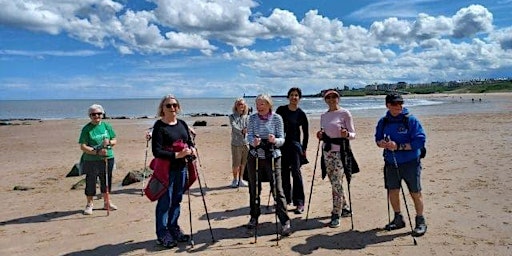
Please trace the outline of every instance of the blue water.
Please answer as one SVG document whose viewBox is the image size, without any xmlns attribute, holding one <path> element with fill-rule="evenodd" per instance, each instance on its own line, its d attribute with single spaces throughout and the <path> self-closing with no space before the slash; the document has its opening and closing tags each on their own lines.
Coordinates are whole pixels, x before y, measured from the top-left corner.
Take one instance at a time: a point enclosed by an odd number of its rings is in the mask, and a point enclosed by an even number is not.
<svg viewBox="0 0 512 256">
<path fill-rule="evenodd" d="M 0 119 L 29 119 L 29 118 L 46 120 L 57 119 L 76 119 L 87 118 L 87 111 L 89 106 L 96 103 L 103 106 L 108 116 L 133 118 L 144 117 L 155 117 L 160 99 L 119 99 L 97 100 L 18 100 L 0 101 Z M 407 99 L 405 106 L 413 110 L 416 115 L 461 113 L 493 111 L 495 102 L 484 100 L 480 102 L 472 103 L 470 99 L 448 97 L 435 99 L 430 99 L 416 97 Z M 179 100 L 182 107 L 182 115 L 189 116 L 193 114 L 202 113 L 210 115 L 215 114 L 225 115 L 230 114 L 234 102 L 234 98 L 185 98 Z M 381 116 L 385 111 L 385 105 L 382 97 L 341 97 L 340 106 L 350 110 L 355 115 L 367 117 Z M 308 114 L 316 115 L 325 112 L 327 108 L 323 98 L 303 98 L 300 103 L 300 107 Z M 274 98 L 274 110 L 278 106 L 288 104 L 288 98 Z M 254 107 L 254 98 L 247 98 L 248 105 Z M 477 109 L 473 108 L 473 104 L 480 104 Z"/>
</svg>

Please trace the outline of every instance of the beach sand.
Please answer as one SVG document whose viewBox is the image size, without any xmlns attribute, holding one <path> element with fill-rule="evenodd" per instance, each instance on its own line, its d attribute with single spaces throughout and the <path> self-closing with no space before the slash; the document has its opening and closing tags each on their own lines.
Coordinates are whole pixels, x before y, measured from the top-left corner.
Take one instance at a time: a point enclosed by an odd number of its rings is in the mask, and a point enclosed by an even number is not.
<svg viewBox="0 0 512 256">
<path fill-rule="evenodd" d="M 214 239 L 213 243 L 203 202 L 197 181 L 193 186 L 190 194 L 194 248 L 187 244 L 180 244 L 177 248 L 166 250 L 155 244 L 154 209 L 156 204 L 141 196 L 142 182 L 122 187 L 121 182 L 128 172 L 143 169 L 146 144 L 144 136 L 149 120 L 109 120 L 118 134 L 118 144 L 115 148 L 117 166 L 111 198 L 120 209 L 106 216 L 106 211 L 99 210 L 103 201 L 95 201 L 95 210 L 92 216 L 81 215 L 85 204 L 84 190 L 70 190 L 82 177 L 64 178 L 82 154 L 77 143 L 80 129 L 88 120 L 29 121 L 22 125 L 0 126 L 1 169 L 0 189 L 2 197 L 0 212 L 0 255 L 162 255 L 170 253 L 189 253 L 201 255 L 305 255 L 309 254 L 332 255 L 343 253 L 343 255 L 512 255 L 512 147 L 512 94 L 487 94 L 486 99 L 497 97 L 506 98 L 509 103 L 492 113 L 422 116 L 421 120 L 427 133 L 427 156 L 423 161 L 422 182 L 428 231 L 425 236 L 416 239 L 418 245 L 414 246 L 408 221 L 406 228 L 390 232 L 380 230 L 388 221 L 386 193 L 383 187 L 382 152 L 374 145 L 373 136 L 377 119 L 354 117 L 358 136 L 351 144 L 361 170 L 352 180 L 351 189 L 354 229 L 351 231 L 351 218 L 343 218 L 339 228 L 326 228 L 332 207 L 331 187 L 329 181 L 320 179 L 320 165 L 314 171 L 317 145 L 314 134 L 318 129 L 318 117 L 310 117 L 311 135 L 307 153 L 310 163 L 302 168 L 306 197 L 310 194 L 312 175 L 316 170 L 309 219 L 306 223 L 306 211 L 299 216 L 290 211 L 294 233 L 276 244 L 275 216 L 267 206 L 269 185 L 265 182 L 262 193 L 262 213 L 257 244 L 243 226 L 249 219 L 249 198 L 247 188 L 233 189 L 228 187 L 231 181 L 230 134 L 227 117 L 187 118 L 186 121 L 207 120 L 207 127 L 196 127 L 202 185 Z M 185 194 L 179 223 L 186 233 L 190 232 L 188 198 Z M 408 206 L 414 226 L 415 210 L 406 190 Z M 12 190 L 16 185 L 34 188 L 26 191 Z M 148 164 L 153 154 L 148 149 Z M 402 199 L 402 212 L 407 217 Z"/>
</svg>

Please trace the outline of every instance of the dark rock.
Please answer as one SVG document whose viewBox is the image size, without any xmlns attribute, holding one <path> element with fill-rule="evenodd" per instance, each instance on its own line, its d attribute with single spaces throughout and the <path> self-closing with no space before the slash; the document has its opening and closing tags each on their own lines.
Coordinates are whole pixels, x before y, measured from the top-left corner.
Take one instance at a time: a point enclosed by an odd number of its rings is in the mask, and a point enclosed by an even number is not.
<svg viewBox="0 0 512 256">
<path fill-rule="evenodd" d="M 137 182 L 141 182 L 143 179 L 147 179 L 152 175 L 152 171 L 149 169 L 148 168 L 145 172 L 143 171 L 132 171 L 127 174 L 124 178 L 122 182 L 122 186 L 126 186 Z"/>
<path fill-rule="evenodd" d="M 77 164 L 74 164 L 70 171 L 66 176 L 67 177 L 77 177 L 82 175 L 83 174 L 79 163 L 75 163 Z"/>
<path fill-rule="evenodd" d="M 24 191 L 35 189 L 34 187 L 23 186 L 17 185 L 19 186 L 15 186 L 13 189 L 13 190 Z"/>
<path fill-rule="evenodd" d="M 206 126 L 207 124 L 207 122 L 205 121 L 201 121 L 197 120 L 199 121 L 195 121 L 193 125 L 194 126 Z"/>
</svg>

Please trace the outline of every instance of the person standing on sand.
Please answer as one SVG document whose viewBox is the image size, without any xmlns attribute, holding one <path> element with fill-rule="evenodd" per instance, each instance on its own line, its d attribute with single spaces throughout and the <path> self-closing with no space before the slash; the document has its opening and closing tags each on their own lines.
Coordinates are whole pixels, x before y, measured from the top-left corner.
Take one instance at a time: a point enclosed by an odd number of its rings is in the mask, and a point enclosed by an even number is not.
<svg viewBox="0 0 512 256">
<path fill-rule="evenodd" d="M 81 158 L 81 162 L 83 171 L 86 175 L 86 182 L 85 193 L 87 201 L 86 207 L 83 214 L 88 215 L 93 214 L 93 198 L 96 193 L 96 182 L 99 177 L 100 183 L 100 190 L 103 195 L 104 203 L 104 209 L 117 210 L 117 206 L 111 203 L 105 195 L 107 191 L 106 176 L 105 158 L 107 159 L 108 173 L 108 182 L 109 194 L 112 187 L 112 173 L 115 161 L 112 147 L 116 145 L 117 141 L 115 132 L 110 124 L 102 120 L 105 112 L 102 106 L 98 104 L 93 104 L 88 109 L 88 115 L 91 121 L 82 128 L 79 139 L 80 148 L 83 153 Z"/>
<path fill-rule="evenodd" d="M 375 140 L 378 147 L 383 148 L 385 186 L 388 191 L 388 197 L 395 214 L 393 220 L 384 227 L 388 230 L 393 230 L 402 228 L 406 225 L 401 214 L 399 193 L 401 188 L 401 180 L 403 179 L 407 185 L 414 203 L 416 214 L 415 221 L 416 225 L 412 234 L 414 236 L 421 236 L 425 234 L 427 230 L 426 222 L 423 213 L 424 208 L 421 190 L 421 164 L 422 150 L 425 144 L 426 136 L 419 120 L 408 112 L 410 111 L 403 107 L 404 100 L 400 94 L 390 94 L 385 97 L 386 106 L 388 110 L 385 116 L 378 121 L 375 134 Z"/>
<path fill-rule="evenodd" d="M 286 201 L 282 187 L 281 170 L 281 152 L 279 148 L 285 143 L 283 121 L 281 116 L 272 112 L 272 100 L 270 96 L 266 94 L 261 94 L 256 97 L 256 113 L 249 116 L 247 140 L 250 142 L 251 149 L 248 158 L 247 168 L 249 181 L 250 207 L 250 222 L 245 226 L 249 229 L 254 229 L 258 224 L 258 219 L 261 213 L 260 208 L 261 177 L 260 173 L 264 172 L 270 181 L 273 196 L 277 206 L 275 210 L 282 227 L 281 236 L 289 236 L 291 233 L 291 222 L 286 210 Z"/>
<path fill-rule="evenodd" d="M 181 110 L 179 102 L 175 96 L 170 94 L 163 97 L 160 102 L 157 113 L 160 119 L 155 122 L 151 136 L 152 152 L 155 158 L 161 158 L 170 160 L 169 181 L 168 192 L 163 194 L 158 200 L 155 211 L 157 243 L 167 248 L 172 248 L 176 246 L 178 242 L 187 242 L 191 239 L 189 235 L 185 235 L 178 224 L 178 220 L 180 215 L 180 206 L 185 188 L 187 172 L 186 165 L 186 158 L 196 154 L 191 137 L 189 133 L 189 128 L 185 121 L 177 118 L 178 113 Z M 171 148 L 178 144 L 185 144 L 180 147 L 180 151 L 172 151 Z"/>
<path fill-rule="evenodd" d="M 232 169 L 233 179 L 229 187 L 235 188 L 241 186 L 248 186 L 247 182 L 242 179 L 247 161 L 249 146 L 247 139 L 248 108 L 248 107 L 243 98 L 239 98 L 235 100 L 232 110 L 233 113 L 229 115 L 229 119 L 231 127 L 231 145 L 232 165 Z"/>
<path fill-rule="evenodd" d="M 306 153 L 309 136 L 309 125 L 307 117 L 305 113 L 298 105 L 303 93 L 300 88 L 294 87 L 289 90 L 287 95 L 289 104 L 278 107 L 276 113 L 283 117 L 285 137 L 285 142 L 282 148 L 282 180 L 284 193 L 288 204 L 293 203 L 296 207 L 295 214 L 301 214 L 304 210 L 304 204 L 305 198 L 302 174 L 300 168 L 302 164 L 306 162 Z M 293 186 L 291 185 L 290 176 L 293 176 Z M 303 139 L 301 143 L 301 127 Z"/>
<path fill-rule="evenodd" d="M 323 140 L 322 151 L 323 166 L 330 181 L 332 189 L 333 208 L 331 214 L 331 220 L 329 225 L 332 229 L 340 226 L 340 217 L 349 217 L 352 213 L 348 205 L 342 183 L 343 178 L 345 174 L 343 170 L 343 155 L 348 154 L 342 146 L 334 141 L 342 139 L 349 140 L 355 139 L 356 135 L 353 119 L 351 113 L 346 109 L 339 106 L 340 95 L 334 90 L 328 90 L 324 95 L 324 99 L 329 109 L 321 115 L 320 124 L 321 130 L 317 132 L 317 139 Z"/>
</svg>

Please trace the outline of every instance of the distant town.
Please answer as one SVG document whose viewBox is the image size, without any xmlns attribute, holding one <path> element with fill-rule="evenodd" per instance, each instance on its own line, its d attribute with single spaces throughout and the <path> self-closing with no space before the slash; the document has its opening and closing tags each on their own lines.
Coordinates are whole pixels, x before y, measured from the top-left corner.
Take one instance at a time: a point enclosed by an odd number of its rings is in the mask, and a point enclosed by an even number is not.
<svg viewBox="0 0 512 256">
<path fill-rule="evenodd" d="M 440 82 L 436 82 L 416 84 L 409 83 L 401 81 L 396 83 L 371 84 L 361 88 L 351 87 L 347 86 L 325 89 L 316 94 L 304 95 L 302 97 L 322 97 L 327 90 L 336 90 L 342 96 L 357 96 L 380 95 L 384 95 L 394 91 L 403 94 L 422 94 L 445 93 L 480 93 L 503 92 L 512 92 L 512 77 L 507 78 L 477 79 Z M 285 95 L 273 96 L 271 97 L 288 97 Z M 250 98 L 256 96 L 244 96 Z"/>
</svg>

